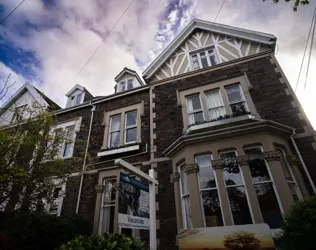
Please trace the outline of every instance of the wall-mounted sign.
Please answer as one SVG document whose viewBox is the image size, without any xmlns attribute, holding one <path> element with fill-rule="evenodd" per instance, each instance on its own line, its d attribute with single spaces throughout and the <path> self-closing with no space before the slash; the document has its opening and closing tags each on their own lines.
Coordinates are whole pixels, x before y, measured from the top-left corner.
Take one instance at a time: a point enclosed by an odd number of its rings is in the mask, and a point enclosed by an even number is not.
<svg viewBox="0 0 316 250">
<path fill-rule="evenodd" d="M 127 174 L 120 173 L 119 203 L 119 207 L 118 226 L 122 228 L 147 229 L 149 230 L 150 226 L 149 221 L 149 189 L 148 184 L 138 181 L 133 178 L 130 178 Z"/>
<path fill-rule="evenodd" d="M 198 228 L 193 228 L 181 230 L 178 236 L 179 240 L 179 249 L 182 250 L 238 250 L 244 249 L 251 250 L 274 250 L 275 246 L 269 226 L 265 224 L 250 224 L 248 225 L 230 226 L 220 227 Z"/>
</svg>

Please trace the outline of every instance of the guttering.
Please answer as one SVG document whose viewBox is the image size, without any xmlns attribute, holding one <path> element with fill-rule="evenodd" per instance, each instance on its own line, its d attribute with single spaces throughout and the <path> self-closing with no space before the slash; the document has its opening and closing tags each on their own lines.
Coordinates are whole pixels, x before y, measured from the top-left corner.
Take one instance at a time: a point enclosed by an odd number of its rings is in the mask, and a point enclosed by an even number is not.
<svg viewBox="0 0 316 250">
<path fill-rule="evenodd" d="M 293 145 L 297 155 L 300 161 L 304 171 L 309 181 L 313 191 L 314 195 L 316 195 L 316 189 L 314 184 L 309 173 L 304 161 L 298 148 L 294 139 L 294 136 L 296 133 L 294 128 L 293 131 L 290 138 L 291 138 L 291 141 Z"/>
<path fill-rule="evenodd" d="M 91 116 L 89 129 L 87 141 L 86 146 L 83 163 L 82 167 L 82 171 L 80 180 L 78 196 L 77 200 L 76 209 L 76 214 L 78 214 L 80 201 L 82 189 L 83 182 L 84 172 L 86 169 L 87 156 L 89 147 L 89 145 L 91 134 L 93 119 L 96 107 L 96 106 L 91 103 L 93 102 L 90 102 L 89 105 L 92 106 L 91 112 Z"/>
</svg>

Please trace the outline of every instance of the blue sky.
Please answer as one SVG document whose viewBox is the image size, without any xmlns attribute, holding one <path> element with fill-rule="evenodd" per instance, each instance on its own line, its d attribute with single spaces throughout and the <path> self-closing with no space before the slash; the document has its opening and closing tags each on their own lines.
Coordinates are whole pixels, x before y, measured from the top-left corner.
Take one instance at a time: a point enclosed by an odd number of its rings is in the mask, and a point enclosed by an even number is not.
<svg viewBox="0 0 316 250">
<path fill-rule="evenodd" d="M 65 93 L 77 83 L 86 87 L 93 95 L 106 95 L 114 92 L 114 78 L 125 66 L 137 70 L 140 74 L 144 69 L 161 51 L 189 22 L 194 17 L 207 20 L 213 22 L 222 0 L 135 0 L 127 12 L 82 73 L 78 77 L 78 72 L 130 2 L 130 0 L 78 0 L 74 1 L 56 0 L 26 0 L 21 6 L 0 28 L 0 83 L 11 73 L 10 81 L 17 81 L 11 92 L 21 86 L 25 81 L 29 81 L 62 106 L 66 103 Z M 304 47 L 315 4 L 311 4 L 307 7 L 301 7 L 297 13 L 292 12 L 291 5 L 282 2 L 274 5 L 271 0 L 265 2 L 258 0 L 226 0 L 216 22 L 274 34 L 278 39 L 279 48 L 276 55 L 292 86 L 295 86 Z M 311 68 L 307 89 L 303 90 L 304 78 L 302 78 L 298 92 L 298 96 L 308 116 L 316 128 L 316 113 L 313 108 L 316 104 L 316 72 L 312 70 L 316 62 L 316 51 L 314 51 L 311 63 Z M 21 0 L 0 0 L 0 20 L 18 4 Z"/>
</svg>

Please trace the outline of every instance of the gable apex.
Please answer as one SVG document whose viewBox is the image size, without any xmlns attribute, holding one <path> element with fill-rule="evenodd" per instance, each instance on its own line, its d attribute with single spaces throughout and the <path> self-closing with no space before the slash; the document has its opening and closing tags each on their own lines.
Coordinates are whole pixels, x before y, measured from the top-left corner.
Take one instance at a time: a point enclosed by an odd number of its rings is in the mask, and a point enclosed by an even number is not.
<svg viewBox="0 0 316 250">
<path fill-rule="evenodd" d="M 143 72 L 143 78 L 146 80 L 153 76 L 171 55 L 192 35 L 194 31 L 198 29 L 226 36 L 228 36 L 253 42 L 270 46 L 274 50 L 276 42 L 276 38 L 274 35 L 251 30 L 244 29 L 235 27 L 202 20 L 198 19 L 193 19 L 180 33 L 157 57 Z"/>
</svg>

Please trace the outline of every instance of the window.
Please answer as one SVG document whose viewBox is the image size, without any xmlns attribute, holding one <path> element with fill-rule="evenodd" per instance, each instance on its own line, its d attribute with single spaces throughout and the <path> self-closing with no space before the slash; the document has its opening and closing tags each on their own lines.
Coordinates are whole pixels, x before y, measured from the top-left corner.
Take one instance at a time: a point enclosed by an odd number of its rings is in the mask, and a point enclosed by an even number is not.
<svg viewBox="0 0 316 250">
<path fill-rule="evenodd" d="M 58 212 L 58 209 L 60 201 L 60 197 L 62 189 L 62 187 L 56 187 L 53 192 L 53 197 L 52 197 L 53 199 L 49 209 L 49 213 L 52 214 L 56 214 L 57 216 Z"/>
<path fill-rule="evenodd" d="M 24 118 L 25 112 L 27 108 L 28 105 L 26 104 L 27 105 L 22 105 L 15 108 L 11 121 L 11 123 L 19 122 Z"/>
<path fill-rule="evenodd" d="M 220 117 L 221 115 L 222 117 L 226 114 L 224 106 L 220 93 L 219 89 L 209 92 L 206 93 L 206 97 L 208 112 L 210 120 L 214 120 Z"/>
<path fill-rule="evenodd" d="M 213 50 L 206 50 L 208 51 L 199 52 L 195 54 L 192 54 L 191 57 L 192 69 L 194 70 L 207 67 L 216 65 L 216 61 L 215 54 Z"/>
<path fill-rule="evenodd" d="M 135 111 L 130 112 L 126 113 L 125 122 L 125 143 L 132 143 L 136 142 L 137 132 L 137 112 Z"/>
<path fill-rule="evenodd" d="M 80 94 L 70 96 L 68 100 L 68 104 L 67 107 L 70 107 L 81 104 L 82 103 L 82 99 L 83 93 L 78 93 Z"/>
<path fill-rule="evenodd" d="M 249 111 L 248 110 L 242 91 L 242 90 L 240 85 L 233 85 L 235 86 L 227 87 L 226 89 L 227 95 L 229 102 L 229 103 L 233 116 L 237 116 L 245 114 Z"/>
<path fill-rule="evenodd" d="M 125 80 L 120 83 L 121 87 L 121 92 L 129 90 L 133 88 L 133 85 L 134 79 L 132 78 L 130 79 Z"/>
<path fill-rule="evenodd" d="M 271 178 L 269 171 L 268 166 L 264 158 L 261 147 L 246 149 L 245 152 L 249 158 L 249 162 L 248 162 L 255 190 L 256 190 L 257 197 L 263 218 L 265 223 L 267 223 L 270 227 L 272 229 L 280 228 L 282 218 L 279 204 L 274 187 L 274 184 Z"/>
<path fill-rule="evenodd" d="M 223 222 L 221 208 L 220 200 L 219 198 L 216 178 L 216 174 L 211 164 L 212 159 L 210 154 L 203 155 L 197 156 L 196 155 L 195 160 L 199 167 L 199 171 L 198 176 L 200 191 L 203 208 L 205 221 L 205 226 L 208 227 L 223 226 Z"/>
<path fill-rule="evenodd" d="M 195 95 L 187 97 L 187 110 L 189 119 L 189 123 L 190 125 L 194 124 L 203 123 L 204 121 L 203 110 L 201 105 L 200 96 L 201 95 Z"/>
<path fill-rule="evenodd" d="M 296 201 L 302 198 L 302 195 L 296 182 L 294 174 L 291 168 L 286 159 L 286 155 L 284 151 L 285 150 L 277 149 L 277 151 L 279 151 L 281 155 L 280 161 L 285 177 L 288 184 L 292 193 L 294 200 Z"/>
<path fill-rule="evenodd" d="M 63 148 L 63 158 L 66 158 L 72 156 L 73 147 L 74 141 L 75 127 L 74 125 L 66 128 L 65 140 Z"/>
<path fill-rule="evenodd" d="M 241 170 L 236 160 L 236 156 L 235 152 L 228 152 L 224 153 L 220 153 L 220 157 L 222 161 L 222 168 L 224 181 L 225 183 L 230 205 L 233 218 L 234 225 L 252 224 L 252 220 L 249 208 L 248 200 L 246 191 Z"/>
<path fill-rule="evenodd" d="M 113 232 L 115 212 L 116 191 L 113 187 L 115 186 L 116 180 L 112 179 L 114 180 L 104 180 L 104 190 L 102 194 L 102 199 L 101 203 L 102 205 L 100 219 L 101 219 L 101 223 L 99 223 L 99 233 L 102 233 L 107 232 L 111 233 Z"/>
<path fill-rule="evenodd" d="M 81 103 L 82 95 L 83 94 L 78 94 L 76 98 L 76 105 L 77 105 Z"/>
<path fill-rule="evenodd" d="M 120 115 L 116 115 L 111 117 L 110 123 L 109 138 L 109 146 L 110 148 L 117 147 L 120 145 L 120 139 L 121 121 L 121 113 Z"/>
<path fill-rule="evenodd" d="M 190 213 L 190 208 L 189 193 L 187 181 L 187 176 L 185 172 L 184 171 L 184 167 L 186 166 L 181 166 L 183 167 L 179 167 L 180 177 L 180 185 L 181 195 L 182 205 L 182 209 L 184 228 L 192 228 L 192 217 Z"/>
</svg>

